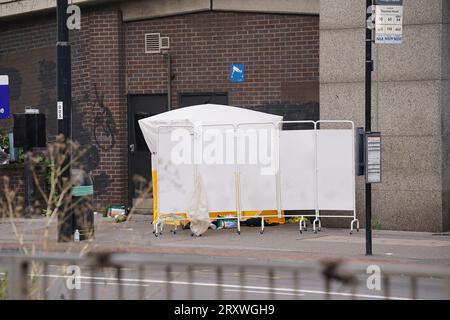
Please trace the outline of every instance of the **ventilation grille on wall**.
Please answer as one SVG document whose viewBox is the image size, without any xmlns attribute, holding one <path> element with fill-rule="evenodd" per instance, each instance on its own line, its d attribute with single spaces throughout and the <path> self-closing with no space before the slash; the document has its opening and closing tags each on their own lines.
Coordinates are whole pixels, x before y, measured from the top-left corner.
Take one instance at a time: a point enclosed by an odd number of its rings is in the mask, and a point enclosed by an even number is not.
<svg viewBox="0 0 450 320">
<path fill-rule="evenodd" d="M 161 37 L 160 40 L 160 47 L 162 50 L 166 50 L 170 49 L 170 42 L 169 37 Z"/>
<path fill-rule="evenodd" d="M 161 38 L 160 33 L 149 33 L 145 34 L 145 52 L 151 54 L 157 53 L 161 53 L 161 50 L 168 50 L 170 47 L 170 41 L 168 37 L 162 37 Z"/>
</svg>

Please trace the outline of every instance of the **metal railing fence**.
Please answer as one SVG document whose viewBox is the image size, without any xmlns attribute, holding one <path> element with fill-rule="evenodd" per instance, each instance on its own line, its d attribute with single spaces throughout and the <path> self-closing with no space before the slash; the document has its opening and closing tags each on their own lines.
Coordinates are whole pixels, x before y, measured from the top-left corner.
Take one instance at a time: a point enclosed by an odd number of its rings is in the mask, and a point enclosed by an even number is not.
<svg viewBox="0 0 450 320">
<path fill-rule="evenodd" d="M 37 254 L 32 256 L 15 253 L 0 253 L 0 279 L 7 291 L 2 295 L 8 299 L 93 299 L 184 299 L 189 300 L 205 297 L 219 300 L 233 298 L 243 300 L 250 298 L 274 299 L 288 296 L 295 299 L 309 298 L 318 299 L 450 299 L 450 268 L 434 266 L 393 264 L 380 266 L 380 290 L 370 291 L 367 287 L 367 281 L 373 274 L 368 272 L 369 263 L 359 263 L 328 259 L 319 261 L 314 260 L 296 261 L 254 260 L 243 258 L 215 257 L 180 255 L 155 255 L 112 253 L 98 253 L 85 255 L 49 253 Z M 65 295 L 60 294 L 61 285 L 66 286 L 68 280 L 72 281 L 74 273 L 66 273 L 70 265 L 81 269 L 77 279 L 82 288 L 65 289 Z M 101 295 L 101 288 L 107 288 L 105 296 Z M 436 294 L 432 296 L 426 295 L 432 291 Z M 376 261 L 371 267 L 377 268 Z"/>
</svg>

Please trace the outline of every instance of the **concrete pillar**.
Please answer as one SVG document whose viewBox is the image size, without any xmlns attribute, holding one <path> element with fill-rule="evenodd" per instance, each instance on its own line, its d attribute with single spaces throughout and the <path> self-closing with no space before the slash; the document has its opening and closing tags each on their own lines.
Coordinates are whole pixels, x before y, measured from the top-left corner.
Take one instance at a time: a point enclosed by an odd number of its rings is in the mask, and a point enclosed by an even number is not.
<svg viewBox="0 0 450 320">
<path fill-rule="evenodd" d="M 373 130 L 383 132 L 383 184 L 374 185 L 373 198 L 373 221 L 383 229 L 429 231 L 441 231 L 449 228 L 450 166 L 449 152 L 450 136 L 449 43 L 450 38 L 448 12 L 449 0 L 407 0 L 404 4 L 404 37 L 402 45 L 374 45 L 373 53 L 375 68 L 373 75 Z M 321 0 L 320 19 L 320 109 L 321 119 L 352 119 L 357 126 L 364 126 L 364 65 L 365 1 L 355 0 Z M 364 220 L 364 178 L 357 177 L 357 208 L 359 217 Z"/>
</svg>

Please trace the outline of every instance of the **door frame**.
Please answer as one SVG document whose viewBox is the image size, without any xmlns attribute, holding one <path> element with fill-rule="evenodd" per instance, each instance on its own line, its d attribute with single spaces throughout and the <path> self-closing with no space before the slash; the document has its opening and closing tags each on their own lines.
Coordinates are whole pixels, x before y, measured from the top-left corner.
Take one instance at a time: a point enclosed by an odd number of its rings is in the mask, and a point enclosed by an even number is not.
<svg viewBox="0 0 450 320">
<path fill-rule="evenodd" d="M 128 190 L 127 195 L 127 199 L 128 207 L 131 208 L 133 200 L 132 185 L 131 168 L 132 170 L 131 161 L 131 155 L 130 151 L 131 139 L 130 133 L 131 121 L 134 121 L 131 110 L 131 97 L 137 97 L 156 96 L 167 97 L 167 93 L 153 93 L 149 94 L 127 94 L 127 147 L 126 145 L 127 153 L 127 188 Z M 166 111 L 169 111 L 167 106 Z"/>
<path fill-rule="evenodd" d="M 192 97 L 210 95 L 222 95 L 226 97 L 227 106 L 229 102 L 229 93 L 224 91 L 220 91 L 222 92 L 182 92 L 178 93 L 178 99 L 180 108 L 181 107 L 185 107 L 181 105 L 182 100 L 182 96 L 190 96 Z"/>
</svg>

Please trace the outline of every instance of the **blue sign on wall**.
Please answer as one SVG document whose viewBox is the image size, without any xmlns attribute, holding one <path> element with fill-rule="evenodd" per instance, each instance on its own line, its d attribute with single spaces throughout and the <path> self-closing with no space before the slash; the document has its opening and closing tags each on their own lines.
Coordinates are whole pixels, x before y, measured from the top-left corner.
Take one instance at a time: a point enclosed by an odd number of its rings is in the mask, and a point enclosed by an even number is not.
<svg viewBox="0 0 450 320">
<path fill-rule="evenodd" d="M 0 119 L 9 119 L 10 115 L 9 100 L 9 80 L 8 76 L 6 76 L 0 75 Z"/>
<path fill-rule="evenodd" d="M 230 67 L 230 78 L 231 82 L 235 83 L 239 83 L 244 82 L 245 79 L 244 64 L 231 64 Z"/>
</svg>

